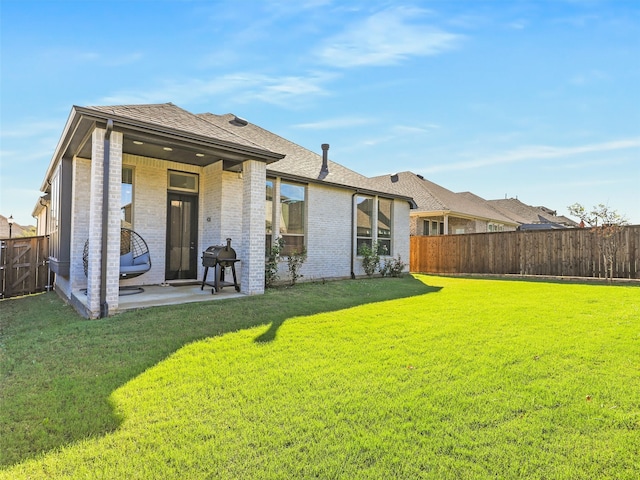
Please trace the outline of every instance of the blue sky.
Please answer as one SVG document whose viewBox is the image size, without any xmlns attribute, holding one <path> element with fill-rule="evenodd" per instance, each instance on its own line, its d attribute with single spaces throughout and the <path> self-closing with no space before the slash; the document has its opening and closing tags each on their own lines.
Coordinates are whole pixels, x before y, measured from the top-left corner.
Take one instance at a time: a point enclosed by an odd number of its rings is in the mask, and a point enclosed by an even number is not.
<svg viewBox="0 0 640 480">
<path fill-rule="evenodd" d="M 233 113 L 318 153 L 322 143 L 330 143 L 329 158 L 368 176 L 411 170 L 453 191 L 470 191 L 487 199 L 517 197 L 526 204 L 547 206 L 567 215 L 567 206 L 577 202 L 589 207 L 603 202 L 640 225 L 640 2 L 635 0 L 463 1 L 291 0 L 269 1 L 62 1 L 1 0 L 0 215 L 12 214 L 19 224 L 34 223 L 31 216 L 43 177 L 72 106 L 172 102 L 192 112 Z"/>
</svg>

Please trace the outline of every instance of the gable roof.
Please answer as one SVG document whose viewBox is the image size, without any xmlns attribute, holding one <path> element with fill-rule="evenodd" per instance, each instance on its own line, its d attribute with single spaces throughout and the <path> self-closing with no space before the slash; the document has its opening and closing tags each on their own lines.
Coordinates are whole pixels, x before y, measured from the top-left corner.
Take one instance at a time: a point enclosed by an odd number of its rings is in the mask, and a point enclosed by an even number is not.
<svg viewBox="0 0 640 480">
<path fill-rule="evenodd" d="M 320 175 L 323 159 L 322 155 L 307 149 L 291 141 L 236 116 L 232 114 L 219 115 L 204 113 L 197 116 L 245 141 L 251 142 L 263 148 L 285 154 L 284 158 L 268 165 L 267 170 L 269 174 L 326 184 L 352 188 L 356 188 L 364 193 L 381 193 L 410 200 L 411 195 L 405 195 L 392 188 L 388 188 L 376 181 L 328 159 L 328 174 Z"/>
<path fill-rule="evenodd" d="M 434 214 L 445 214 L 468 218 L 475 218 L 515 225 L 516 222 L 490 207 L 484 199 L 469 192 L 462 193 L 456 193 L 430 181 L 421 176 L 408 171 L 392 175 L 386 175 L 373 178 L 381 184 L 391 185 L 403 194 L 412 196 L 417 205 L 413 213 Z"/>
<path fill-rule="evenodd" d="M 48 180 L 55 166 L 63 156 L 79 155 L 90 159 L 91 151 L 91 131 L 97 125 L 104 129 L 110 120 L 116 128 L 124 133 L 123 152 L 202 166 L 224 160 L 225 169 L 238 172 L 244 160 L 251 158 L 266 163 L 268 174 L 281 176 L 294 180 L 319 183 L 352 189 L 367 194 L 382 194 L 407 201 L 414 207 L 413 200 L 392 189 L 384 189 L 368 178 L 332 161 L 328 161 L 329 173 L 320 175 L 323 160 L 322 156 L 262 128 L 239 118 L 232 114 L 216 115 L 210 113 L 194 114 L 171 103 L 155 104 L 73 107 L 51 161 L 41 188 L 43 192 L 47 191 Z"/>
<path fill-rule="evenodd" d="M 213 138 L 246 146 L 266 150 L 270 150 L 241 137 L 235 136 L 230 132 L 206 121 L 201 117 L 179 107 L 172 103 L 162 104 L 125 105 L 113 106 L 95 106 L 85 107 L 85 109 L 103 113 L 113 116 L 134 120 L 162 127 Z"/>
</svg>

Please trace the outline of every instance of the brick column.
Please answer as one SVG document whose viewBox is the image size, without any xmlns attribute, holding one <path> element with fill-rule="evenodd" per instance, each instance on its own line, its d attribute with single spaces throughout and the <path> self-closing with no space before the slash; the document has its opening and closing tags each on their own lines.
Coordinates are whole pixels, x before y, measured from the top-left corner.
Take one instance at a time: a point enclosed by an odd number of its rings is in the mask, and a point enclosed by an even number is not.
<svg viewBox="0 0 640 480">
<path fill-rule="evenodd" d="M 256 161 L 250 160 L 243 163 L 243 171 L 242 246 L 242 256 L 241 289 L 244 294 L 264 294 L 265 243 L 265 198 L 266 164 Z"/>
<path fill-rule="evenodd" d="M 101 269 L 102 245 L 103 178 L 105 130 L 97 128 L 93 131 L 92 138 L 91 177 L 89 208 L 90 219 L 89 224 L 89 245 L 87 291 L 87 307 L 90 318 L 97 318 L 100 312 Z M 110 138 L 110 154 L 109 185 L 107 233 L 107 253 L 106 300 L 110 314 L 118 310 L 119 280 L 120 232 L 120 216 L 122 156 L 122 145 L 123 137 L 121 132 L 112 131 Z"/>
</svg>

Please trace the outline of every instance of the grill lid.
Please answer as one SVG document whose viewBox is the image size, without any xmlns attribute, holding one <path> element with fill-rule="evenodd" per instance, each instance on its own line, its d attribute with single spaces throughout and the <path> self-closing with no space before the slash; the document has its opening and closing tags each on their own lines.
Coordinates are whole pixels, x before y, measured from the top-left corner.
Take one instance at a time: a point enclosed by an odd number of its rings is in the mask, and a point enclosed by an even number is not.
<svg viewBox="0 0 640 480">
<path fill-rule="evenodd" d="M 214 258 L 218 260 L 236 260 L 236 254 L 235 250 L 231 246 L 231 238 L 227 238 L 227 245 L 216 245 L 208 247 L 203 253 L 203 257 Z"/>
</svg>

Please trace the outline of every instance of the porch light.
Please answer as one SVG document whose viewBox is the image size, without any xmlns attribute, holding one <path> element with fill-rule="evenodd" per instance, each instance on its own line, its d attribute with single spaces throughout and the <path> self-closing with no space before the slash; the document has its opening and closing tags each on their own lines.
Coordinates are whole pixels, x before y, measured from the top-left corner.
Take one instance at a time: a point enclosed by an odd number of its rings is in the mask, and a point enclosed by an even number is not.
<svg viewBox="0 0 640 480">
<path fill-rule="evenodd" d="M 199 157 L 203 157 L 206 156 L 202 153 L 196 153 L 196 156 Z"/>
<path fill-rule="evenodd" d="M 171 151 L 174 150 L 170 147 L 163 147 L 163 150 L 167 151 Z"/>
<path fill-rule="evenodd" d="M 137 145 L 143 145 L 144 142 L 136 140 L 134 140 L 133 143 Z"/>
</svg>

